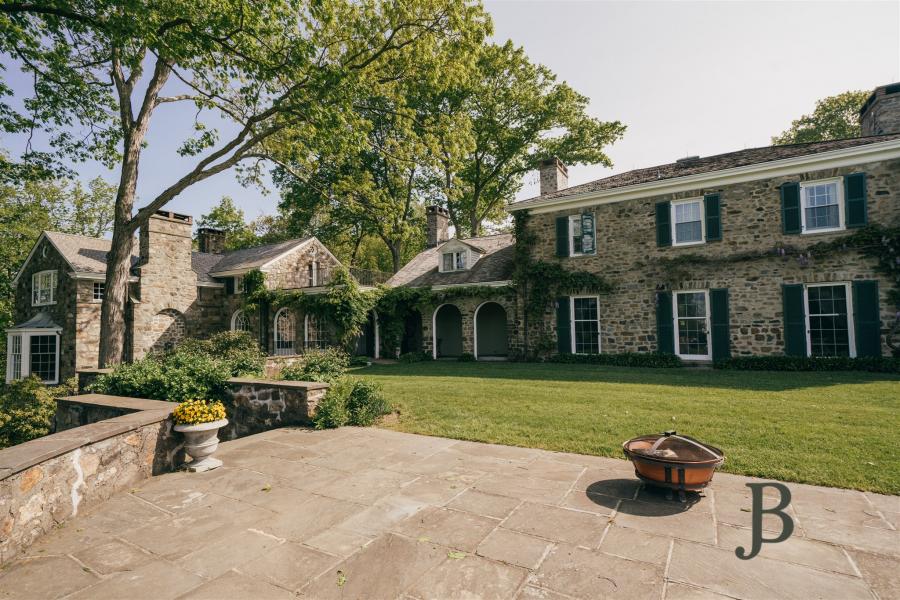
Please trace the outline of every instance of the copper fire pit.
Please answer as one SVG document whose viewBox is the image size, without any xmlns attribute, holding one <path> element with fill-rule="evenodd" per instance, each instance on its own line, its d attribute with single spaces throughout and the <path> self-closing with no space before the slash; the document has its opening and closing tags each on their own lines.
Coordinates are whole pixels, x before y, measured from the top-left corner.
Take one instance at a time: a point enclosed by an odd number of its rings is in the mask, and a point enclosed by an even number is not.
<svg viewBox="0 0 900 600">
<path fill-rule="evenodd" d="M 699 491 L 709 484 L 716 469 L 724 462 L 725 458 L 721 450 L 686 436 L 677 435 L 676 431 L 668 431 L 661 434 L 642 436 L 626 441 L 623 445 L 624 454 L 634 463 L 636 476 L 646 483 L 668 489 L 670 499 L 673 490 L 678 490 L 680 500 L 685 501 L 684 491 Z"/>
</svg>

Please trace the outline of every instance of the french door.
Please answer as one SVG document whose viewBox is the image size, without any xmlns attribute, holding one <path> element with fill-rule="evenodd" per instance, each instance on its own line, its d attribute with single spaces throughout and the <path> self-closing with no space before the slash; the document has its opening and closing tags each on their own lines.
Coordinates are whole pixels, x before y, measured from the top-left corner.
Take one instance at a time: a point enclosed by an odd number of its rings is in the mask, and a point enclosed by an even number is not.
<svg viewBox="0 0 900 600">
<path fill-rule="evenodd" d="M 683 359 L 692 360 L 710 360 L 711 356 L 709 308 L 709 299 L 707 290 L 674 292 L 673 315 L 675 332 L 676 354 Z"/>
</svg>

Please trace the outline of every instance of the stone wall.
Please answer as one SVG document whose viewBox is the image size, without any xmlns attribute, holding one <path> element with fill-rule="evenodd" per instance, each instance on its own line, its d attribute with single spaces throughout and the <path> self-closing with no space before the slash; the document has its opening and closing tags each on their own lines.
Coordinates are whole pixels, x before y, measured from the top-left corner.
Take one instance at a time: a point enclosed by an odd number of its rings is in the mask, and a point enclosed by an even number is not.
<svg viewBox="0 0 900 600">
<path fill-rule="evenodd" d="M 866 136 L 881 135 L 900 132 L 900 84 L 877 87 L 866 104 L 860 119 L 861 135 Z"/>
<path fill-rule="evenodd" d="M 98 367 L 99 355 L 100 327 L 101 301 L 93 299 L 94 286 L 95 280 L 82 279 L 76 281 L 76 304 L 75 327 L 76 345 L 75 368 L 78 372 L 83 369 L 94 368 Z"/>
<path fill-rule="evenodd" d="M 220 433 L 221 439 L 233 439 L 284 426 L 310 424 L 319 404 L 324 397 L 329 385 L 325 383 L 234 378 L 229 381 L 229 388 L 226 392 L 226 398 L 230 411 L 230 422 Z"/>
<path fill-rule="evenodd" d="M 521 354 L 522 348 L 522 313 L 520 304 L 508 288 L 496 288 L 496 293 L 492 295 L 478 298 L 459 298 L 446 303 L 457 307 L 461 313 L 462 321 L 462 353 L 475 354 L 475 317 L 478 307 L 487 302 L 496 302 L 506 311 L 507 341 L 509 357 L 514 358 Z M 440 306 L 421 308 L 422 319 L 423 351 L 433 355 L 434 351 L 434 318 L 435 312 Z"/>
<path fill-rule="evenodd" d="M 733 355 L 782 354 L 784 349 L 781 284 L 878 279 L 881 297 L 882 331 L 886 331 L 895 318 L 895 309 L 887 300 L 887 293 L 895 283 L 875 272 L 875 262 L 852 251 L 811 260 L 803 265 L 796 257 L 763 259 L 731 263 L 725 268 L 690 265 L 687 276 L 660 267 L 658 260 L 687 254 L 710 258 L 744 252 L 773 250 L 781 244 L 801 249 L 850 234 L 853 230 L 809 235 L 782 235 L 779 185 L 789 181 L 806 181 L 842 176 L 855 172 L 867 172 L 868 222 L 897 227 L 900 222 L 900 160 L 793 175 L 714 188 L 700 188 L 686 192 L 532 215 L 528 225 L 538 236 L 534 257 L 550 262 L 557 262 L 569 270 L 586 270 L 603 276 L 613 284 L 614 292 L 600 297 L 601 352 L 656 351 L 655 293 L 657 289 L 689 290 L 728 287 L 730 296 L 730 330 Z M 655 203 L 695 197 L 714 192 L 720 194 L 722 241 L 679 247 L 656 247 Z M 591 209 L 596 215 L 598 253 L 593 256 L 557 258 L 555 246 L 555 218 Z M 555 350 L 555 313 L 550 307 L 543 324 Z M 538 340 L 540 325 L 529 331 L 531 349 Z M 890 354 L 883 335 L 883 353 Z"/>
<path fill-rule="evenodd" d="M 129 488 L 151 476 L 174 468 L 181 460 L 180 454 L 181 442 L 174 434 L 169 416 L 174 404 L 160 408 L 158 402 L 131 400 L 135 403 L 145 402 L 148 410 L 142 410 L 135 404 L 136 412 L 60 432 L 0 451 L 0 564 L 4 563 L 29 546 L 40 536 L 77 515 L 79 511 L 105 500 L 118 491 Z M 83 402 L 82 398 L 74 397 L 63 401 Z M 98 405 L 103 402 L 99 396 L 94 400 Z"/>
<path fill-rule="evenodd" d="M 317 271 L 318 275 L 316 285 L 320 286 L 326 284 L 330 279 L 331 273 L 341 265 L 318 240 L 312 240 L 299 249 L 288 254 L 265 267 L 266 285 L 269 289 L 289 289 L 309 287 L 313 284 L 309 277 L 309 264 L 318 263 Z"/>
</svg>

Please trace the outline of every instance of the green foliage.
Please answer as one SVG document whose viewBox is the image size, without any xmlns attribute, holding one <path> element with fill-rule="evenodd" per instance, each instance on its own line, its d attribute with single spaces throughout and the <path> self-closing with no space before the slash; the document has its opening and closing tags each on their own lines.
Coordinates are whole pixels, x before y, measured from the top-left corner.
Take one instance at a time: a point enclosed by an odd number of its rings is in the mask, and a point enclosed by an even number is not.
<svg viewBox="0 0 900 600">
<path fill-rule="evenodd" d="M 670 368 L 676 368 L 684 366 L 682 361 L 677 355 L 660 353 L 639 353 L 627 352 L 622 353 L 580 354 L 563 353 L 551 356 L 548 362 L 571 364 L 590 364 L 627 367 Z"/>
<path fill-rule="evenodd" d="M 353 377 L 345 376 L 335 381 L 328 390 L 325 397 L 319 405 L 314 420 L 315 427 L 319 429 L 342 427 L 346 425 L 357 426 L 370 426 L 381 416 L 390 412 L 390 407 L 384 396 L 381 386 L 373 382 L 361 380 Z"/>
<path fill-rule="evenodd" d="M 32 377 L 14 381 L 0 387 L 0 448 L 16 445 L 51 433 L 56 409 L 56 398 L 74 394 L 76 387 L 74 379 L 67 381 L 63 386 L 46 386 L 36 377 Z"/>
<path fill-rule="evenodd" d="M 249 376 L 262 376 L 265 368 L 266 355 L 250 333 L 241 331 L 229 331 L 217 333 L 205 340 L 195 339 L 188 339 L 183 341 L 174 352 L 181 355 L 198 355 L 224 362 L 232 376 L 238 377 Z"/>
<path fill-rule="evenodd" d="M 351 367 L 363 367 L 369 365 L 371 361 L 369 356 L 362 355 L 355 355 L 350 358 L 349 365 Z"/>
<path fill-rule="evenodd" d="M 869 96 L 869 92 L 861 91 L 850 91 L 828 97 L 818 101 L 812 114 L 803 116 L 793 121 L 791 127 L 779 135 L 772 138 L 772 144 L 777 145 L 796 144 L 858 137 L 860 133 L 859 112 Z"/>
<path fill-rule="evenodd" d="M 224 196 L 218 205 L 214 206 L 209 213 L 202 215 L 198 221 L 198 227 L 208 227 L 222 230 L 225 234 L 225 248 L 229 251 L 261 245 L 251 226 L 247 224 L 243 210 L 237 208 L 230 197 Z"/>
<path fill-rule="evenodd" d="M 408 364 L 411 363 L 424 362 L 433 360 L 432 354 L 428 352 L 423 351 L 421 352 L 410 352 L 399 355 L 399 362 Z"/>
<path fill-rule="evenodd" d="M 458 356 L 457 361 L 460 362 L 475 362 L 476 358 L 474 354 L 465 352 Z"/>
<path fill-rule="evenodd" d="M 281 378 L 294 381 L 306 381 L 332 383 L 343 377 L 350 364 L 350 356 L 345 352 L 336 348 L 329 348 L 324 350 L 314 350 L 306 352 L 299 362 L 285 367 L 281 370 Z"/>
<path fill-rule="evenodd" d="M 856 358 L 842 357 L 806 357 L 784 356 L 741 356 L 718 361 L 714 365 L 716 369 L 735 370 L 768 371 L 822 371 L 826 372 L 843 371 L 864 371 L 882 373 L 900 373 L 900 357 L 860 357 Z"/>
</svg>

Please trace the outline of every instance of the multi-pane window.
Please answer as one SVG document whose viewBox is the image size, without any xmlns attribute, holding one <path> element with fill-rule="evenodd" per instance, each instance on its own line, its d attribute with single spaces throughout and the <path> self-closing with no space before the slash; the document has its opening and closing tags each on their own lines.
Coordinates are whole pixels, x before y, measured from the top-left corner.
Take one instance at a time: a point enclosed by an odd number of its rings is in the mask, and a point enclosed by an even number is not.
<svg viewBox="0 0 900 600">
<path fill-rule="evenodd" d="M 32 306 L 38 306 L 47 305 L 55 303 L 55 296 L 57 285 L 57 272 L 54 270 L 49 270 L 36 273 L 32 276 Z"/>
<path fill-rule="evenodd" d="M 292 314 L 287 308 L 283 308 L 276 313 L 275 322 L 275 355 L 291 355 L 296 354 L 295 347 L 295 322 Z"/>
<path fill-rule="evenodd" d="M 442 258 L 442 271 L 446 272 L 449 271 L 462 270 L 466 269 L 466 251 L 459 251 L 457 252 L 451 252 L 443 253 Z"/>
<path fill-rule="evenodd" d="M 809 351 L 812 356 L 851 356 L 851 346 L 850 312 L 848 308 L 848 297 L 846 284 L 835 285 L 813 286 L 807 287 L 807 304 L 809 339 Z"/>
<path fill-rule="evenodd" d="M 838 180 L 826 182 L 815 182 L 801 185 L 801 192 L 803 207 L 803 231 L 808 232 L 838 229 L 842 228 L 841 187 Z"/>
<path fill-rule="evenodd" d="M 579 354 L 596 354 L 600 352 L 598 301 L 596 297 L 573 297 L 572 302 L 573 344 L 573 352 Z"/>
<path fill-rule="evenodd" d="M 596 253 L 595 240 L 595 232 L 594 215 L 590 213 L 571 215 L 569 218 L 569 238 L 570 242 L 569 255 L 574 256 L 588 255 Z"/>
<path fill-rule="evenodd" d="M 92 298 L 94 302 L 99 302 L 104 299 L 105 291 L 105 282 L 93 282 L 93 287 Z"/>
<path fill-rule="evenodd" d="M 310 315 L 306 317 L 305 338 L 305 347 L 307 350 L 312 349 L 324 349 L 327 345 L 325 328 L 323 319 Z"/>
<path fill-rule="evenodd" d="M 683 357 L 699 359 L 705 359 L 710 357 L 708 308 L 707 295 L 706 291 L 692 291 L 690 292 L 676 292 L 675 297 L 675 321 L 677 336 L 677 354 Z"/>
<path fill-rule="evenodd" d="M 250 324 L 249 319 L 246 314 L 243 310 L 238 310 L 233 314 L 231 327 L 232 331 L 242 331 L 246 332 L 250 330 Z"/>
<path fill-rule="evenodd" d="M 30 373 L 37 376 L 42 382 L 49 383 L 55 383 L 57 380 L 57 337 L 54 333 L 47 335 L 32 335 L 30 338 Z"/>
<path fill-rule="evenodd" d="M 244 275 L 239 275 L 234 277 L 233 283 L 234 289 L 234 294 L 242 294 L 244 291 Z"/>
<path fill-rule="evenodd" d="M 699 199 L 680 202 L 674 202 L 671 204 L 673 228 L 673 245 L 700 243 L 704 241 L 703 232 L 703 202 Z"/>
<path fill-rule="evenodd" d="M 17 380 L 22 378 L 22 335 L 11 335 L 9 339 L 8 368 L 8 380 Z"/>
</svg>

